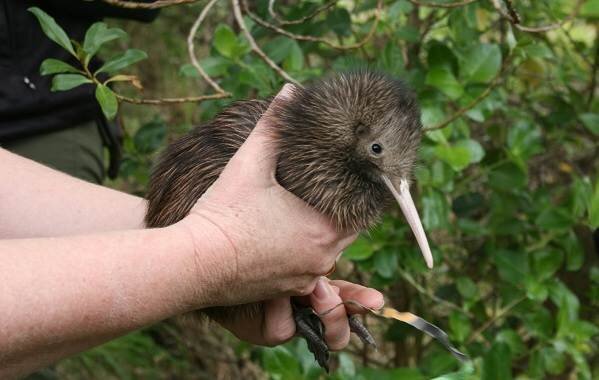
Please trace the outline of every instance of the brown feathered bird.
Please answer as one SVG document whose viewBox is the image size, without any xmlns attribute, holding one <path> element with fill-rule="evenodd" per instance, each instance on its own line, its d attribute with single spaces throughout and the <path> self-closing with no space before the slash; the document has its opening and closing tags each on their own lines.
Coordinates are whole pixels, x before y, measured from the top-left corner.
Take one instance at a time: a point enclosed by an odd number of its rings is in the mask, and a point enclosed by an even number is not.
<svg viewBox="0 0 599 380">
<path fill-rule="evenodd" d="M 432 258 L 429 246 L 409 191 L 409 181 L 416 158 L 422 132 L 419 108 L 414 94 L 400 81 L 378 72 L 367 70 L 361 70 L 331 76 L 313 83 L 304 88 L 295 87 L 289 100 L 274 106 L 276 145 L 279 152 L 276 177 L 281 185 L 330 218 L 340 230 L 359 231 L 373 226 L 392 200 L 396 199 L 415 235 L 428 266 L 432 268 Z M 149 185 L 146 223 L 148 227 L 158 227 L 170 225 L 184 218 L 200 197 L 218 177 L 228 161 L 242 144 L 270 104 L 270 100 L 249 100 L 235 102 L 209 122 L 199 126 L 167 147 L 154 168 Z M 258 308 L 245 305 L 241 307 L 214 308 L 205 312 L 214 319 L 233 317 L 239 313 L 258 312 Z M 325 349 L 324 342 L 312 342 L 312 346 L 319 345 Z M 326 361 L 315 352 L 321 365 Z"/>
</svg>

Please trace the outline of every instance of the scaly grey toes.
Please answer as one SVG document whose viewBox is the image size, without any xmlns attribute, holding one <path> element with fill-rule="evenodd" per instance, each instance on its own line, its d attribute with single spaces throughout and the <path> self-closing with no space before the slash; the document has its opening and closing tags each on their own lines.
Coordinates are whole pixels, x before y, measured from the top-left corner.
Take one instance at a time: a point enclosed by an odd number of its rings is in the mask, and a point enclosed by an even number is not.
<svg viewBox="0 0 599 380">
<path fill-rule="evenodd" d="M 348 315 L 348 319 L 350 328 L 350 331 L 356 334 L 364 344 L 372 345 L 377 350 L 377 345 L 375 340 L 368 330 L 363 324 L 357 315 Z"/>
<path fill-rule="evenodd" d="M 309 350 L 313 353 L 315 358 L 318 363 L 325 371 L 329 372 L 329 363 L 330 351 L 324 339 L 324 325 L 312 308 L 298 305 L 294 302 L 292 302 L 293 312 L 297 333 L 306 339 Z"/>
</svg>

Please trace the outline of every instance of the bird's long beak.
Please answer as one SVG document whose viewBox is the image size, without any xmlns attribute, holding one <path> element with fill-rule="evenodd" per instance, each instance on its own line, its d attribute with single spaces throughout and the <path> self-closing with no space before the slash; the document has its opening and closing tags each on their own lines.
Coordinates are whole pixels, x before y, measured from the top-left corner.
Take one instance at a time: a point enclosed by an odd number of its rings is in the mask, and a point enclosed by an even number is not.
<svg viewBox="0 0 599 380">
<path fill-rule="evenodd" d="M 397 201 L 403 213 L 415 236 L 423 256 L 428 268 L 433 268 L 433 259 L 429 245 L 419 216 L 411 196 L 408 183 L 404 178 L 395 178 L 393 182 L 387 175 L 383 174 L 382 178 L 384 182 L 388 187 Z"/>
</svg>

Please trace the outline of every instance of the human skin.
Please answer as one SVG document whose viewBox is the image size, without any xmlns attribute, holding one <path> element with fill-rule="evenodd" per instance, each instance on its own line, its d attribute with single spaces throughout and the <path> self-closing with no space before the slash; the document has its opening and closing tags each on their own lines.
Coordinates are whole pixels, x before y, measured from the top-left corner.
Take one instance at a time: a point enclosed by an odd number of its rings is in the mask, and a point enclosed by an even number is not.
<svg viewBox="0 0 599 380">
<path fill-rule="evenodd" d="M 344 282 L 327 280 L 320 276 L 329 271 L 340 251 L 356 236 L 338 232 L 328 220 L 279 185 L 273 177 L 277 151 L 269 135 L 268 117 L 264 117 L 215 183 L 198 202 L 188 217 L 171 227 L 141 230 L 145 204 L 142 199 L 86 183 L 61 174 L 0 149 L 0 239 L 0 312 L 0 378 L 18 377 L 72 354 L 169 317 L 201 308 L 255 302 L 264 302 L 265 315 L 249 320 L 240 320 L 225 326 L 238 336 L 255 344 L 274 345 L 290 339 L 295 332 L 288 296 L 306 296 L 316 311 L 320 312 L 351 298 L 375 309 L 382 306 L 382 295 L 375 290 Z M 349 338 L 345 307 L 339 307 L 324 317 L 327 343 L 334 349 L 343 349 Z M 284 102 L 285 92 L 275 100 Z"/>
</svg>

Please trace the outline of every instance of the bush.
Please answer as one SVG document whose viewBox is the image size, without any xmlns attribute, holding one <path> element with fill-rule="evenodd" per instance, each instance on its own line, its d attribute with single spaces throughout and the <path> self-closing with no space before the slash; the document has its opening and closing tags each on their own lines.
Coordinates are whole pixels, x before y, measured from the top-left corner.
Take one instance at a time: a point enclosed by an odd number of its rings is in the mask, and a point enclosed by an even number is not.
<svg viewBox="0 0 599 380">
<path fill-rule="evenodd" d="M 142 194 L 152 158 L 171 138 L 189 129 L 192 123 L 209 119 L 233 99 L 263 97 L 275 93 L 286 80 L 307 81 L 330 72 L 368 65 L 405 79 L 418 94 L 426 131 L 415 176 L 417 201 L 438 267 L 427 271 L 404 219 L 395 212 L 387 216 L 382 224 L 348 248 L 339 272 L 350 279 L 380 289 L 396 309 L 414 312 L 446 330 L 451 340 L 473 360 L 461 365 L 448 352 L 419 332 L 397 322 L 367 320 L 381 343 L 377 353 L 353 344 L 348 352 L 339 354 L 332 379 L 500 379 L 593 378 L 598 350 L 599 267 L 591 233 L 599 226 L 599 181 L 596 176 L 599 121 L 596 78 L 599 53 L 594 22 L 599 18 L 599 1 L 458 1 L 408 1 L 280 2 L 269 12 L 268 1 L 262 0 L 239 12 L 260 51 L 257 55 L 229 5 L 217 4 L 196 37 L 200 65 L 217 85 L 207 86 L 194 66 L 187 63 L 186 29 L 206 5 L 184 5 L 164 9 L 161 18 L 151 26 L 120 23 L 131 35 L 130 42 L 107 46 L 115 53 L 129 45 L 149 51 L 149 61 L 136 66 L 136 76 L 123 76 L 123 69 L 147 55 L 141 50 L 129 50 L 104 66 L 115 82 L 146 82 L 146 94 L 217 93 L 218 99 L 157 109 L 127 105 L 121 112 L 128 135 L 125 142 L 126 156 L 120 178 L 111 185 Z M 208 351 L 196 349 L 171 327 L 158 326 L 149 331 L 128 336 L 58 365 L 58 371 L 66 376 L 94 366 L 116 377 L 198 377 L 198 371 L 211 371 L 192 358 Z M 231 351 L 228 359 L 215 354 L 214 361 L 236 369 L 226 373 L 277 379 L 324 378 L 302 341 L 271 349 L 252 348 L 227 337 Z M 82 74 L 62 73 L 54 78 L 58 89 L 94 80 L 98 84 L 97 97 L 109 118 L 116 113 L 118 101 L 134 101 L 138 91 L 120 83 L 111 91 L 102 80 Z M 145 338 L 168 329 L 172 341 L 167 346 Z M 124 31 L 96 25 L 96 32 L 124 37 Z M 123 348 L 137 359 L 119 360 Z M 155 372 L 139 369 L 154 362 Z M 90 55 L 96 47 L 90 42 L 86 51 Z M 85 360 L 101 354 L 102 360 Z"/>
</svg>

